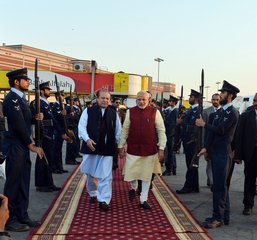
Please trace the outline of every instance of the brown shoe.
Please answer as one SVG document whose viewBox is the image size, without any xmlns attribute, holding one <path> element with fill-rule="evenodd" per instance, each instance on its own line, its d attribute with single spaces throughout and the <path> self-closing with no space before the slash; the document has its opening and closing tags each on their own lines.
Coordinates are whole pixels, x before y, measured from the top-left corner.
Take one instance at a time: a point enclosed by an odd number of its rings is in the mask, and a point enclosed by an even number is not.
<svg viewBox="0 0 257 240">
<path fill-rule="evenodd" d="M 205 221 L 205 222 L 202 223 L 203 226 L 208 229 L 213 229 L 219 227 L 223 225 L 223 222 L 220 220 L 215 219 L 211 218 L 207 218 Z"/>
</svg>

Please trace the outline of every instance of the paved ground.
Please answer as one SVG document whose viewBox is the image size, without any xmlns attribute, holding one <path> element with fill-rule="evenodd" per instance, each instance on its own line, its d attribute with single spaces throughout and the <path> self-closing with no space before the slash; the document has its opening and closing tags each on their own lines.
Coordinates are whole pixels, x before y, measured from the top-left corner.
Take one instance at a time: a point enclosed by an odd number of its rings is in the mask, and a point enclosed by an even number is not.
<svg viewBox="0 0 257 240">
<path fill-rule="evenodd" d="M 255 208 L 251 216 L 246 216 L 242 215 L 242 211 L 243 205 L 242 206 L 243 188 L 243 165 L 237 165 L 233 174 L 230 193 L 231 205 L 231 222 L 229 226 L 223 226 L 214 230 L 209 230 L 210 235 L 216 240 L 246 239 L 251 240 L 257 239 L 257 211 Z M 200 193 L 195 193 L 184 195 L 179 195 L 179 197 L 193 213 L 197 219 L 201 222 L 207 217 L 211 216 L 212 206 L 212 195 L 208 187 L 206 185 L 205 162 L 202 158 L 201 161 L 199 170 L 200 182 Z M 31 180 L 30 203 L 29 213 L 32 219 L 40 219 L 43 215 L 57 194 L 58 193 L 40 193 L 35 191 L 34 182 L 34 163 L 35 155 L 32 156 L 33 162 Z M 184 182 L 185 176 L 185 162 L 183 154 L 177 154 L 177 161 L 178 167 L 176 176 L 165 176 L 164 178 L 173 190 L 180 189 Z M 69 170 L 69 173 L 59 175 L 55 173 L 54 180 L 56 185 L 61 186 L 75 167 L 73 166 L 64 165 L 65 169 Z M 11 234 L 14 240 L 22 240 L 27 239 L 28 233 L 12 233 Z M 3 181 L 0 179 L 0 192 L 2 192 L 3 185 Z"/>
</svg>

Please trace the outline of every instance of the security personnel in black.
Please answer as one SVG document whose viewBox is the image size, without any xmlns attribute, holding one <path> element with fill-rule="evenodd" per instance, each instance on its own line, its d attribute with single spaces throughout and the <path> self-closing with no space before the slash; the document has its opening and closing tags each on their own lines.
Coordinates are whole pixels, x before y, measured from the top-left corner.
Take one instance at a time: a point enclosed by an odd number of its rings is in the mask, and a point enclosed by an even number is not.
<svg viewBox="0 0 257 240">
<path fill-rule="evenodd" d="M 193 157 L 197 150 L 196 147 L 197 127 L 195 126 L 195 122 L 198 117 L 199 119 L 199 114 L 198 109 L 199 103 L 200 93 L 192 89 L 191 88 L 191 93 L 190 95 L 189 102 L 191 106 L 189 110 L 188 110 L 183 118 L 182 126 L 182 130 L 181 137 L 183 142 L 183 146 L 185 154 L 187 170 L 186 175 L 186 180 L 182 189 L 176 191 L 177 194 L 185 194 L 194 192 L 195 193 L 199 193 L 199 183 L 198 168 L 196 168 L 190 167 L 191 162 L 193 158 Z"/>
<path fill-rule="evenodd" d="M 6 157 L 2 152 L 3 150 L 4 135 L 5 129 L 6 131 L 5 126 L 5 119 L 3 113 L 2 101 L 1 103 L 0 101 L 0 163 L 1 165 L 4 161 Z"/>
<path fill-rule="evenodd" d="M 54 125 L 58 132 L 62 132 L 56 121 L 53 117 L 52 111 L 49 103 L 47 99 L 50 97 L 50 81 L 39 84 L 40 94 L 40 110 L 44 115 L 44 119 L 41 126 L 42 138 L 42 147 L 44 151 L 48 164 L 42 160 L 37 156 L 35 167 L 35 182 L 36 190 L 42 192 L 46 192 L 59 191 L 61 188 L 54 185 L 51 168 L 53 164 L 53 143 Z M 31 110 L 35 115 L 35 105 L 31 105 Z M 32 102 L 35 103 L 35 101 Z"/>
<path fill-rule="evenodd" d="M 253 100 L 253 104 L 251 108 L 244 112 L 240 117 L 239 122 L 236 133 L 235 142 L 235 148 L 234 161 L 240 165 L 244 160 L 244 174 L 245 178 L 244 183 L 244 197 L 243 202 L 244 206 L 243 215 L 252 215 L 252 209 L 254 205 L 254 200 L 256 193 L 256 188 L 257 166 L 257 93 L 256 93 Z"/>
<path fill-rule="evenodd" d="M 53 163 L 51 168 L 52 172 L 52 173 L 59 174 L 65 173 L 69 171 L 63 169 L 62 152 L 63 141 L 66 140 L 66 141 L 70 141 L 69 137 L 66 134 L 66 132 L 64 124 L 65 119 L 66 111 L 65 109 L 61 110 L 61 106 L 60 106 L 58 93 L 56 91 L 55 96 L 57 101 L 53 104 L 52 111 L 54 119 L 56 120 L 59 127 L 59 128 L 54 127 L 54 138 Z M 63 89 L 60 93 L 61 100 L 63 101 L 65 95 Z M 60 127 L 61 131 L 60 133 L 59 129 Z"/>
<path fill-rule="evenodd" d="M 4 193 L 9 199 L 8 205 L 10 217 L 9 218 L 6 225 L 6 229 L 10 231 L 27 231 L 31 227 L 38 226 L 39 222 L 31 220 L 28 214 L 30 179 L 31 168 L 30 151 L 37 153 L 41 159 L 43 156 L 43 152 L 42 148 L 36 147 L 31 139 L 31 127 L 32 115 L 27 101 L 25 97 L 25 93 L 28 89 L 29 85 L 29 79 L 27 75 L 27 68 L 11 71 L 6 74 L 9 79 L 10 91 L 5 98 L 3 104 L 3 108 L 4 116 L 7 117 L 8 129 L 5 133 L 4 152 L 6 156 L 6 180 L 4 188 Z M 37 114 L 37 120 L 43 120 L 43 114 Z"/>
<path fill-rule="evenodd" d="M 74 120 L 76 124 L 76 128 L 74 132 L 74 133 L 76 137 L 76 157 L 79 158 L 77 157 L 81 158 L 83 156 L 79 154 L 80 150 L 80 149 L 81 142 L 78 136 L 78 125 L 80 118 L 80 117 L 82 113 L 82 108 L 80 104 L 80 101 L 78 97 L 76 97 L 73 99 L 74 105 L 73 103 L 74 113 Z"/>
<path fill-rule="evenodd" d="M 75 108 L 73 105 L 73 101 L 71 98 L 71 96 L 68 96 L 64 99 L 66 100 L 66 104 L 65 108 L 67 113 L 66 118 L 68 127 L 71 132 L 72 130 L 75 136 L 72 140 L 72 142 L 67 142 L 66 149 L 66 154 L 65 163 L 69 165 L 75 165 L 79 163 L 79 162 L 76 161 L 77 154 L 78 132 L 78 128 L 79 116 L 77 110 L 75 113 Z"/>
<path fill-rule="evenodd" d="M 164 118 L 164 122 L 166 133 L 167 141 L 166 145 L 167 151 L 167 157 L 165 161 L 165 165 L 166 169 L 163 173 L 162 175 L 166 176 L 173 175 L 171 174 L 176 175 L 176 158 L 174 150 L 175 139 L 175 135 L 176 123 L 178 115 L 178 110 L 176 107 L 176 105 L 179 99 L 174 96 L 170 95 L 169 104 L 169 108 L 168 106 L 165 110 Z"/>
<path fill-rule="evenodd" d="M 228 226 L 230 219 L 230 209 L 229 190 L 230 179 L 232 175 L 234 164 L 232 164 L 233 150 L 233 144 L 232 144 L 239 117 L 238 111 L 233 107 L 232 102 L 236 97 L 239 92 L 239 89 L 231 84 L 224 80 L 220 95 L 220 103 L 222 107 L 215 113 L 212 124 L 205 123 L 202 118 L 196 119 L 196 125 L 199 127 L 204 127 L 207 132 L 207 136 L 204 143 L 204 147 L 198 155 L 207 154 L 212 161 L 213 184 L 212 188 L 213 196 L 213 209 L 212 216 L 203 222 L 203 226 L 207 228 L 215 228 L 220 227 L 223 223 Z"/>
<path fill-rule="evenodd" d="M 164 98 L 163 101 L 162 112 L 161 112 L 164 119 L 165 119 L 165 117 L 167 113 L 169 110 L 169 100 Z"/>
</svg>

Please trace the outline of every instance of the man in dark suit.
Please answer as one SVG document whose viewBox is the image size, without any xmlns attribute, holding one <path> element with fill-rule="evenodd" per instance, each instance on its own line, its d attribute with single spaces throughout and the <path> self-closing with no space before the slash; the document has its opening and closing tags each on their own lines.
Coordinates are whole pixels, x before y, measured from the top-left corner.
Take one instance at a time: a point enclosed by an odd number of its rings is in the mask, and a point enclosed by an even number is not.
<svg viewBox="0 0 257 240">
<path fill-rule="evenodd" d="M 42 160 L 43 154 L 42 148 L 35 146 L 31 139 L 31 129 L 32 115 L 27 101 L 25 97 L 25 93 L 28 89 L 30 80 L 27 75 L 27 68 L 24 68 L 8 72 L 6 75 L 9 79 L 10 91 L 5 98 L 3 104 L 3 112 L 5 117 L 7 117 L 8 129 L 5 133 L 4 152 L 7 157 L 6 160 L 6 180 L 4 188 L 4 194 L 9 198 L 8 205 L 10 216 L 6 224 L 6 229 L 10 231 L 28 231 L 30 227 L 36 227 L 39 223 L 39 222 L 31 220 L 28 214 L 29 196 L 30 182 L 31 166 L 30 151 L 37 153 Z M 36 120 L 43 120 L 43 114 L 36 114 Z"/>
<path fill-rule="evenodd" d="M 210 120 L 209 118 L 211 114 L 216 112 L 220 107 L 220 95 L 217 93 L 216 93 L 212 95 L 212 99 L 211 100 L 212 106 L 209 107 L 203 110 L 203 120 L 207 123 L 211 123 L 213 122 L 208 120 Z M 207 186 L 212 187 L 213 183 L 212 171 L 211 164 L 211 160 L 209 157 L 207 160 L 206 170 L 207 178 Z M 205 131 L 204 137 L 205 139 L 207 135 Z"/>
<path fill-rule="evenodd" d="M 220 103 L 223 107 L 215 113 L 212 123 L 213 124 L 205 123 L 201 117 L 195 122 L 198 127 L 204 127 L 207 132 L 207 138 L 204 144 L 204 148 L 199 152 L 198 156 L 204 154 L 209 156 L 212 161 L 213 184 L 212 188 L 213 194 L 213 210 L 212 217 L 206 218 L 202 225 L 207 228 L 217 228 L 224 224 L 228 226 L 230 219 L 230 205 L 228 188 L 229 186 L 228 176 L 231 172 L 232 160 L 232 148 L 231 144 L 233 139 L 239 116 L 238 111 L 232 106 L 232 102 L 236 97 L 239 92 L 239 89 L 231 84 L 224 80 L 220 95 Z"/>
<path fill-rule="evenodd" d="M 199 181 L 198 168 L 196 168 L 190 167 L 193 157 L 197 150 L 196 148 L 197 128 L 195 124 L 196 119 L 199 118 L 199 110 L 198 112 L 200 93 L 192 89 L 191 88 L 190 99 L 189 97 L 189 102 L 191 106 L 189 110 L 188 110 L 183 118 L 182 123 L 182 132 L 181 137 L 183 142 L 183 146 L 185 154 L 187 170 L 186 175 L 186 180 L 183 187 L 179 190 L 176 190 L 177 195 L 178 194 L 199 193 Z"/>
<path fill-rule="evenodd" d="M 254 198 L 256 191 L 257 164 L 257 93 L 256 93 L 253 100 L 253 107 L 249 110 L 243 113 L 240 117 L 236 135 L 235 144 L 235 151 L 234 162 L 241 163 L 244 159 L 244 172 L 245 176 L 244 189 L 244 197 L 243 202 L 244 206 L 243 215 L 249 215 L 252 213 L 252 209 L 254 205 Z"/>
</svg>

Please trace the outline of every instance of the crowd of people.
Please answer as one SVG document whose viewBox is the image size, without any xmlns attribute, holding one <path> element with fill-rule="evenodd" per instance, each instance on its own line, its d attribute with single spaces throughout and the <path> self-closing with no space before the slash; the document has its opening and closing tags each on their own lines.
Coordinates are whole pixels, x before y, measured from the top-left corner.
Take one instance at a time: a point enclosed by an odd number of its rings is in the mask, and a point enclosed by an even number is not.
<svg viewBox="0 0 257 240">
<path fill-rule="evenodd" d="M 54 182 L 53 174 L 63 174 L 68 172 L 63 167 L 62 150 L 63 142 L 67 141 L 65 163 L 75 165 L 80 164 L 80 171 L 86 175 L 86 186 L 90 203 L 99 205 L 101 211 L 109 211 L 112 194 L 112 171 L 119 167 L 118 157 L 126 158 L 125 165 L 123 170 L 124 180 L 129 182 L 128 197 L 130 201 L 135 201 L 138 190 L 140 195 L 139 206 L 146 210 L 152 209 L 147 198 L 155 175 L 171 176 L 177 174 L 176 154 L 179 150 L 182 142 L 186 163 L 185 182 L 181 189 L 175 191 L 179 194 L 200 193 L 198 168 L 191 165 L 195 155 L 199 156 L 203 155 L 207 162 L 206 172 L 208 185 L 213 195 L 213 210 L 211 216 L 205 219 L 203 226 L 207 228 L 216 228 L 230 223 L 230 210 L 229 191 L 230 181 L 235 163 L 244 163 L 245 185 L 244 183 L 243 215 L 251 215 L 254 202 L 254 197 L 256 193 L 257 159 L 257 93 L 254 98 L 253 105 L 240 116 L 237 110 L 233 107 L 232 102 L 240 90 L 225 80 L 219 94 L 212 94 L 211 106 L 200 113 L 199 104 L 203 97 L 199 91 L 191 90 L 189 101 L 191 107 L 186 111 L 182 105 L 176 107 L 179 100 L 176 96 L 172 95 L 161 104 L 153 100 L 150 92 L 144 91 L 138 91 L 136 98 L 136 106 L 129 109 L 120 108 L 123 99 L 112 97 L 109 91 L 102 89 L 97 92 L 95 105 L 89 104 L 82 109 L 78 98 L 71 95 L 67 96 L 61 91 L 55 93 L 56 102 L 51 105 L 48 100 L 52 91 L 49 81 L 39 84 L 40 94 L 40 112 L 37 111 L 37 102 L 33 101 L 29 104 L 25 98 L 25 94 L 29 86 L 29 79 L 27 75 L 27 69 L 23 68 L 6 73 L 9 79 L 10 91 L 5 98 L 2 105 L 1 119 L 5 117 L 9 126 L 1 131 L 0 158 L 6 161 L 6 179 L 4 187 L 4 195 L 0 195 L 1 202 L 0 211 L 3 216 L 2 229 L 9 231 L 26 231 L 39 225 L 39 221 L 32 220 L 28 214 L 31 166 L 30 151 L 37 153 L 35 168 L 35 187 L 38 192 L 50 192 L 62 190 Z M 31 136 L 31 125 L 40 122 L 41 139 L 36 144 Z M 202 150 L 197 149 L 196 144 L 199 136 L 198 132 L 200 128 L 204 130 L 202 138 Z M 166 167 L 163 173 L 161 169 L 163 162 Z M 82 157 L 82 162 L 76 161 L 78 157 Z"/>
</svg>

